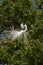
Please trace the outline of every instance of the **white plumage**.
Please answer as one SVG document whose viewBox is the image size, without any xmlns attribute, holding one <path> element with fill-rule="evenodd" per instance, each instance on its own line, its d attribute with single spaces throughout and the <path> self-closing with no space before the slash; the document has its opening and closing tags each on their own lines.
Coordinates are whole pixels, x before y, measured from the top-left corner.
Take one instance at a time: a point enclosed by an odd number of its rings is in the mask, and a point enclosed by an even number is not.
<svg viewBox="0 0 43 65">
<path fill-rule="evenodd" d="M 23 23 L 20 24 L 22 25 L 20 25 L 22 30 L 24 29 Z"/>
<path fill-rule="evenodd" d="M 10 35 L 12 39 L 18 38 L 18 37 L 22 36 L 22 34 L 24 34 L 27 31 L 27 25 L 26 24 L 23 26 L 23 23 L 21 25 L 22 30 L 19 31 L 16 31 L 16 30 L 12 29 L 12 31 L 11 31 Z M 25 29 L 24 28 L 25 28 Z M 23 29 L 24 29 L 24 30 Z"/>
<path fill-rule="evenodd" d="M 18 31 L 13 29 L 15 28 L 14 27 L 13 25 L 10 31 L 4 30 L 3 33 L 5 36 L 6 38 L 6 36 L 11 38 L 13 40 L 16 38 L 23 38 L 23 36 L 26 37 L 26 34 L 25 34 L 27 30 L 27 25 L 25 24 L 24 26 L 23 23 L 20 24 L 22 25 L 20 25 L 22 30 Z M 4 35 L 3 36 L 2 36 L 3 38 Z"/>
</svg>

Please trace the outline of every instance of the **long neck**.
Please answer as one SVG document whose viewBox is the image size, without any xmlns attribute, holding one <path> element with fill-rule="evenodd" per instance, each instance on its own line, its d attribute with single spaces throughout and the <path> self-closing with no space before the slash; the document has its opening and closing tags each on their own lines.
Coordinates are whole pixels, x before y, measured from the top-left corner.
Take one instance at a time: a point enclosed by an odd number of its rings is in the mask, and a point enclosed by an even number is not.
<svg viewBox="0 0 43 65">
<path fill-rule="evenodd" d="M 24 27 L 26 28 L 22 31 L 26 32 L 27 30 L 27 26 Z"/>
</svg>

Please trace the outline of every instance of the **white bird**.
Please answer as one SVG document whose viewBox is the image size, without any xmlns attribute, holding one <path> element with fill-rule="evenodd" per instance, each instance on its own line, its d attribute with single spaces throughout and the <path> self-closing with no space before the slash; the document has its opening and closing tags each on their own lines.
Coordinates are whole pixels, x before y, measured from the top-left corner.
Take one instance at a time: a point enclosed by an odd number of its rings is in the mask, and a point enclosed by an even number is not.
<svg viewBox="0 0 43 65">
<path fill-rule="evenodd" d="M 10 37 L 13 39 L 20 37 L 24 34 L 25 34 L 25 33 L 27 30 L 27 25 L 25 23 L 24 27 L 22 22 L 21 26 L 22 30 L 19 31 L 12 29 L 10 33 Z"/>
</svg>

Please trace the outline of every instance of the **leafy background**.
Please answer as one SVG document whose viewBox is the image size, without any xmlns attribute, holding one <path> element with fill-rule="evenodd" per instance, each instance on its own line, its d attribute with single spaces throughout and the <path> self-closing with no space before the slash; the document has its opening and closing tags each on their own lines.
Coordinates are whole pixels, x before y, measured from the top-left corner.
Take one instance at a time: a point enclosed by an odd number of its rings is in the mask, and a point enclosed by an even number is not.
<svg viewBox="0 0 43 65">
<path fill-rule="evenodd" d="M 0 62 L 6 63 L 10 63 L 14 65 L 43 65 L 43 9 L 39 7 L 43 4 L 40 3 L 43 3 L 43 1 L 41 0 L 39 0 L 35 3 L 38 5 L 39 9 L 32 8 L 33 2 L 30 0 L 5 0 L 2 2 L 0 2 L 0 33 L 4 32 L 2 31 L 6 29 L 9 30 L 11 25 L 14 25 L 15 29 L 18 28 L 16 29 L 20 29 L 20 26 L 21 22 L 22 22 L 27 25 L 28 29 L 27 32 L 27 36 L 28 41 L 27 43 L 27 39 L 25 43 L 24 40 L 20 40 L 18 43 L 18 40 L 11 41 L 11 39 L 6 39 L 5 41 L 1 40 L 0 41 Z"/>
</svg>

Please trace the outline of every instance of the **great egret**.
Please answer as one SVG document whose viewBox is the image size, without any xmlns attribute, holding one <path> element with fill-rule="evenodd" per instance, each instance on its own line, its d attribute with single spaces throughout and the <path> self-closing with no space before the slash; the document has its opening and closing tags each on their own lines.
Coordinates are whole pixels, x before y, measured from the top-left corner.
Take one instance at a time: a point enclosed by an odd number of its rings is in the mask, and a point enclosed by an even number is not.
<svg viewBox="0 0 43 65">
<path fill-rule="evenodd" d="M 12 29 L 10 33 L 10 37 L 13 39 L 20 37 L 24 34 L 25 34 L 25 33 L 27 30 L 27 25 L 25 23 L 24 27 L 22 22 L 21 26 L 22 30 L 19 31 Z"/>
</svg>

